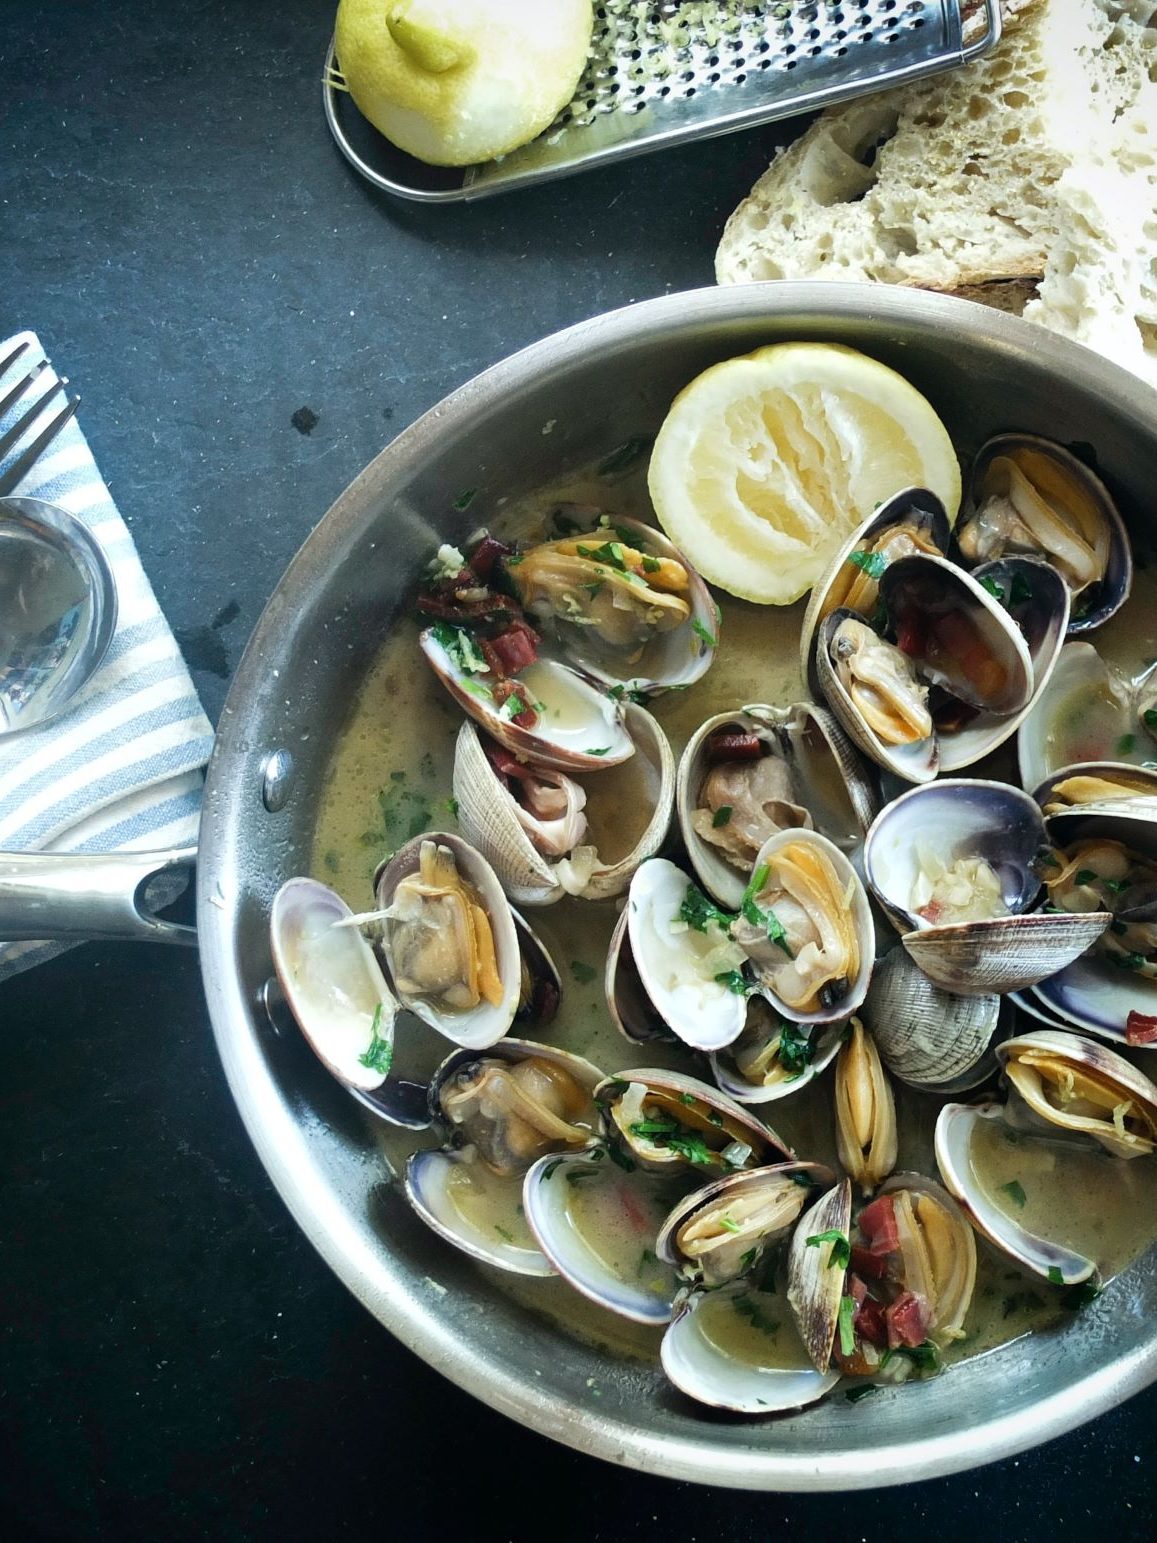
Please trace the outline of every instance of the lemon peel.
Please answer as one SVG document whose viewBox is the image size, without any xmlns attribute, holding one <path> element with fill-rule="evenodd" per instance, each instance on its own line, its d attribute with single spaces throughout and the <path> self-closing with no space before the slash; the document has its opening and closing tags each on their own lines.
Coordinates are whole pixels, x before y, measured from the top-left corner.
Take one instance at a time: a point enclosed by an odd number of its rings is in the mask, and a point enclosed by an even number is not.
<svg viewBox="0 0 1157 1543">
<path fill-rule="evenodd" d="M 790 604 L 814 584 L 839 545 L 878 504 L 906 487 L 923 486 L 940 496 L 953 523 L 962 497 L 960 469 L 948 432 L 927 399 L 901 375 L 876 360 L 842 345 L 784 342 L 709 367 L 677 396 L 656 438 L 649 469 L 649 490 L 660 525 L 706 579 L 735 596 L 764 604 Z"/>
<path fill-rule="evenodd" d="M 593 0 L 340 0 L 335 27 L 335 51 L 348 91 L 362 114 L 393 143 L 429 164 L 460 166 L 490 160 L 530 141 L 546 128 L 572 96 L 586 63 L 593 29 Z"/>
</svg>

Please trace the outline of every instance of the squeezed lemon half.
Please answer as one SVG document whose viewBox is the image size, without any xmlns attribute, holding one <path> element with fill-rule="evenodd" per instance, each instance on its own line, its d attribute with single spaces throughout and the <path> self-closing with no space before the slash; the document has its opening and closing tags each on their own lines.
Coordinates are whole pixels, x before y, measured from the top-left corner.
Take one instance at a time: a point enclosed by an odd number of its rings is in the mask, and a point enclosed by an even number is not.
<svg viewBox="0 0 1157 1543">
<path fill-rule="evenodd" d="M 656 439 L 649 468 L 649 491 L 661 526 L 706 579 L 737 597 L 765 604 L 790 604 L 815 583 L 841 543 L 879 504 L 907 487 L 926 487 L 938 495 L 954 523 L 961 499 L 961 473 L 948 431 L 926 398 L 894 370 L 850 348 L 830 344 L 790 343 L 769 346 L 713 366 L 692 381 L 675 400 Z"/>
</svg>

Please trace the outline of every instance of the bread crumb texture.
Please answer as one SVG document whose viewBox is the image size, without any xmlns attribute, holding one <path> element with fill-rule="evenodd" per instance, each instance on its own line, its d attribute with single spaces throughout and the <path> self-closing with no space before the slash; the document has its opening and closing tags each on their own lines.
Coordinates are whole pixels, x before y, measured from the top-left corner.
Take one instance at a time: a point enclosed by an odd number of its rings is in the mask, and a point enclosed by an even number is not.
<svg viewBox="0 0 1157 1543">
<path fill-rule="evenodd" d="M 829 109 L 795 143 L 782 150 L 726 225 L 715 261 L 720 284 L 773 279 L 871 280 L 953 292 L 1015 312 L 1086 344 L 1157 385 L 1157 0 L 1035 0 L 1007 18 L 1000 46 L 963 70 Z"/>
</svg>

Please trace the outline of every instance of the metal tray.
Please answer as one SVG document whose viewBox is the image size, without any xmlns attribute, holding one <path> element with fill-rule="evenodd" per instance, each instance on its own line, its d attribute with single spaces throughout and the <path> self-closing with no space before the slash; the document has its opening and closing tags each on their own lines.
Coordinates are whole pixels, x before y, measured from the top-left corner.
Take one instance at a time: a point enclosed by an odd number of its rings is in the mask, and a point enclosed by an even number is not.
<svg viewBox="0 0 1157 1543">
<path fill-rule="evenodd" d="M 962 65 L 993 47 L 1002 33 L 998 0 L 961 5 L 958 0 L 808 0 L 804 3 L 747 1 L 738 12 L 721 2 L 717 23 L 680 21 L 678 4 L 609 0 L 598 5 L 590 60 L 575 95 L 550 128 L 531 143 L 495 161 L 462 169 L 430 167 L 394 147 L 361 116 L 340 81 L 340 68 L 331 42 L 324 73 L 323 102 L 327 123 L 342 153 L 361 175 L 381 189 L 418 202 L 446 202 L 480 198 L 651 151 L 804 113 L 867 92 L 883 89 Z"/>
</svg>

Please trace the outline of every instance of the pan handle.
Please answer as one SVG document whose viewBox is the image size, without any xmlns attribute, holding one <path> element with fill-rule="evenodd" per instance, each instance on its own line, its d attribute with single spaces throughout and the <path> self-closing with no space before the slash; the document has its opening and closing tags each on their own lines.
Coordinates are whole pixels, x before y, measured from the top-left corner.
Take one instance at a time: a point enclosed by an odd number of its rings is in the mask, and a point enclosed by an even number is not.
<svg viewBox="0 0 1157 1543">
<path fill-rule="evenodd" d="M 191 874 L 196 860 L 196 848 L 186 847 L 158 851 L 97 854 L 0 853 L 0 939 L 7 941 L 34 940 L 139 940 L 196 946 L 196 928 L 157 917 L 143 907 L 147 886 L 168 874 Z"/>
</svg>

